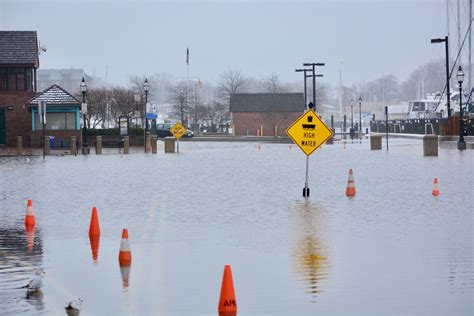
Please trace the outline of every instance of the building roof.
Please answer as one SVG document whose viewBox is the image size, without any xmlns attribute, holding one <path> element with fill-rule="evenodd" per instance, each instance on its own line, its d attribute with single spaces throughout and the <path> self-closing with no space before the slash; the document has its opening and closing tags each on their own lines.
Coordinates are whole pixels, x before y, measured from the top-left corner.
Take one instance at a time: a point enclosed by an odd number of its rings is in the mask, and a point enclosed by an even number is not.
<svg viewBox="0 0 474 316">
<path fill-rule="evenodd" d="M 37 68 L 39 66 L 38 49 L 37 35 L 36 31 L 0 31 L 0 64 L 18 64 L 33 65 Z"/>
<path fill-rule="evenodd" d="M 230 111 L 233 112 L 302 112 L 305 110 L 304 97 L 303 93 L 238 93 L 236 94 L 232 94 L 230 100 Z"/>
<path fill-rule="evenodd" d="M 53 85 L 31 99 L 28 103 L 29 106 L 37 106 L 40 101 L 46 101 L 47 105 L 58 106 L 80 106 L 82 103 L 67 91 L 58 85 Z"/>
</svg>

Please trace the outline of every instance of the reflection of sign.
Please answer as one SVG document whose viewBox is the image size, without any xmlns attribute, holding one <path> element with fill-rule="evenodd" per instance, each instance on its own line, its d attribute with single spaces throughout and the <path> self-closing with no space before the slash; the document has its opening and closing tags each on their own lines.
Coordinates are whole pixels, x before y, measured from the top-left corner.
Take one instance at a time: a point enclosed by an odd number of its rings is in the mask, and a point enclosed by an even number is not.
<svg viewBox="0 0 474 316">
<path fill-rule="evenodd" d="M 187 130 L 179 121 L 172 126 L 170 130 L 174 137 L 175 137 L 178 139 L 180 139 L 187 131 Z"/>
<path fill-rule="evenodd" d="M 148 119 L 157 119 L 158 115 L 157 117 L 157 114 L 153 113 L 146 113 L 145 118 Z"/>
<path fill-rule="evenodd" d="M 317 115 L 312 109 L 307 111 L 292 124 L 287 130 L 288 135 L 301 149 L 307 156 L 311 155 L 317 148 L 328 140 L 333 134 L 332 132 Z"/>
<path fill-rule="evenodd" d="M 126 116 L 120 116 L 119 119 L 119 126 L 120 134 L 121 136 L 125 136 L 128 135 L 128 117 Z"/>
</svg>

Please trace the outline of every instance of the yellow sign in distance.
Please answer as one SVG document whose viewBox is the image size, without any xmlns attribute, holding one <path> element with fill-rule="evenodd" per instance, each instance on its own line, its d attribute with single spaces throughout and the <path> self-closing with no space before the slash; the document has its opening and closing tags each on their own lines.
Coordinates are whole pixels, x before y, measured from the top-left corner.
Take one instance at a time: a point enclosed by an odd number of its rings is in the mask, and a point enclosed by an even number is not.
<svg viewBox="0 0 474 316">
<path fill-rule="evenodd" d="M 294 141 L 307 156 L 309 156 L 330 138 L 333 134 L 332 130 L 325 125 L 324 123 L 314 111 L 313 109 L 308 110 L 301 116 L 288 128 L 286 132 L 290 138 Z"/>
<path fill-rule="evenodd" d="M 177 122 L 172 126 L 170 130 L 174 137 L 175 137 L 178 139 L 180 139 L 187 131 L 186 127 L 183 127 L 185 126 L 180 123 L 182 122 Z"/>
</svg>

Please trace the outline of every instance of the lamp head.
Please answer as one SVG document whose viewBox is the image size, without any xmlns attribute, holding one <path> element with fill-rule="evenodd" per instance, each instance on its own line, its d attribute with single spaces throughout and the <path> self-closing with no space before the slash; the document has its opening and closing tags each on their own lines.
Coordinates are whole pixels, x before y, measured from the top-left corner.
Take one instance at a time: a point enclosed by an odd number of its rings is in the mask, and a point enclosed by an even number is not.
<svg viewBox="0 0 474 316">
<path fill-rule="evenodd" d="M 81 83 L 80 84 L 80 90 L 84 95 L 87 91 L 87 85 L 83 76 Z"/>
</svg>

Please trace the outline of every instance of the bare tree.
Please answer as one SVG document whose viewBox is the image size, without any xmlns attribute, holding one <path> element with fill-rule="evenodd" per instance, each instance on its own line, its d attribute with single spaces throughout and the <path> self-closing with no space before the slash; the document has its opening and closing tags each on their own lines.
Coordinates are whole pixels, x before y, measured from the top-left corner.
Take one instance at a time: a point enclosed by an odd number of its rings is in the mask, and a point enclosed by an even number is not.
<svg viewBox="0 0 474 316">
<path fill-rule="evenodd" d="M 274 73 L 275 74 L 272 74 L 267 77 L 262 77 L 259 83 L 260 88 L 263 92 L 268 93 L 279 93 L 286 92 L 290 90 L 288 86 L 289 85 L 284 85 L 281 81 L 279 77 L 279 75 Z"/>
<path fill-rule="evenodd" d="M 186 125 L 185 115 L 189 113 L 188 104 L 188 90 L 186 82 L 178 82 L 173 88 L 172 96 L 170 101 L 173 107 L 173 114 L 179 117 L 182 123 Z"/>
<path fill-rule="evenodd" d="M 114 87 L 111 92 L 111 99 L 110 97 L 111 105 L 111 116 L 116 119 L 121 115 L 125 115 L 130 116 L 132 112 L 136 111 L 138 106 L 134 99 L 134 93 L 131 89 L 127 89 L 122 87 Z"/>
<path fill-rule="evenodd" d="M 242 74 L 240 70 L 232 70 L 228 69 L 221 74 L 218 81 L 220 97 L 229 103 L 231 95 L 236 93 L 243 92 L 246 87 L 246 78 Z"/>
</svg>

